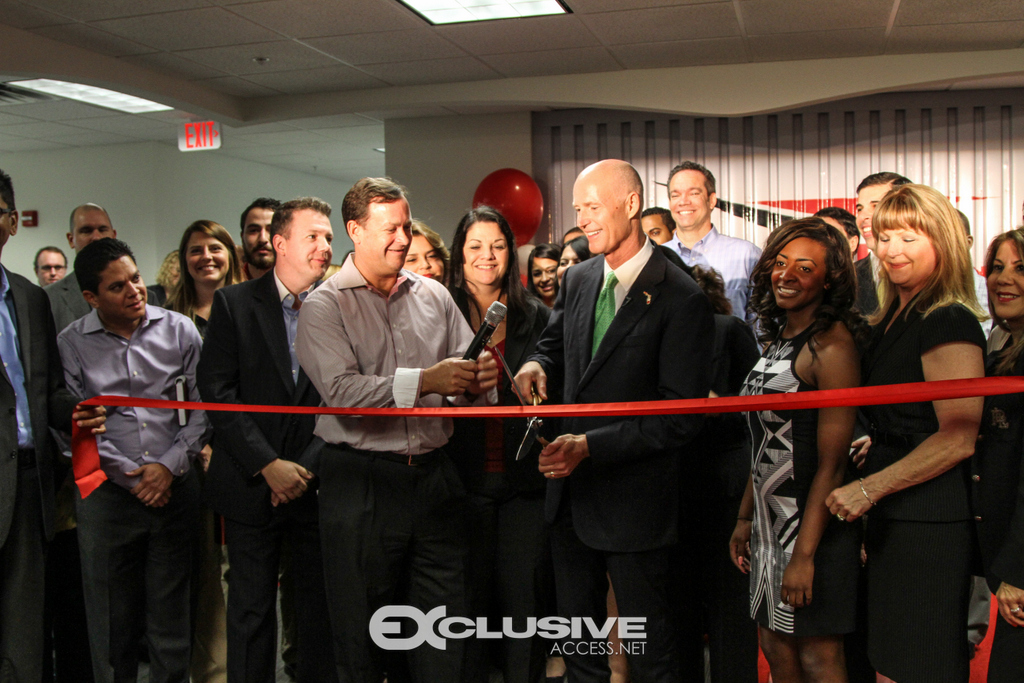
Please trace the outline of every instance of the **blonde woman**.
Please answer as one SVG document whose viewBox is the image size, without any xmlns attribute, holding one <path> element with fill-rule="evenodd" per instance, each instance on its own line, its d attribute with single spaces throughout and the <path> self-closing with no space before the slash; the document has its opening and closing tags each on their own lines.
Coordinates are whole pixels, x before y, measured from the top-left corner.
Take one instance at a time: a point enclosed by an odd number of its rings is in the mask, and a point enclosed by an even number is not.
<svg viewBox="0 0 1024 683">
<path fill-rule="evenodd" d="M 969 680 L 969 659 L 965 630 L 974 538 L 973 519 L 969 502 L 967 458 L 973 454 L 982 411 L 982 398 L 863 407 L 862 411 L 870 425 L 871 447 L 862 463 L 864 477 L 834 490 L 826 503 L 839 522 L 852 522 L 869 512 L 865 545 L 868 561 L 868 655 L 878 673 L 900 683 Z M 869 321 L 874 327 L 862 364 L 865 386 L 983 377 L 985 340 L 979 321 L 988 318 L 977 304 L 966 234 L 951 203 L 935 189 L 910 183 L 893 190 L 879 202 L 872 220 L 881 265 L 879 310 Z"/>
</svg>

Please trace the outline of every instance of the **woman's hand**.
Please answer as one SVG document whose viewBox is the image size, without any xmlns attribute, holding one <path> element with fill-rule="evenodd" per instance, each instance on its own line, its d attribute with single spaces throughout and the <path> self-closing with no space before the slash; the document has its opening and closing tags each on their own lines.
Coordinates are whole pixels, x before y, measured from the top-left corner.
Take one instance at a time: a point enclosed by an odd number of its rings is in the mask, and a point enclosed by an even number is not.
<svg viewBox="0 0 1024 683">
<path fill-rule="evenodd" d="M 749 541 L 751 536 L 752 524 L 750 520 L 740 519 L 737 523 L 729 543 L 730 556 L 734 564 L 739 570 L 745 574 L 749 574 L 750 566 L 749 558 L 750 556 Z"/>
<path fill-rule="evenodd" d="M 872 506 L 860 488 L 860 483 L 855 481 L 832 491 L 825 503 L 831 513 L 836 516 L 838 522 L 851 522 L 857 519 L 867 512 Z"/>
<path fill-rule="evenodd" d="M 1006 622 L 1015 627 L 1020 627 L 1024 626 L 1024 590 L 1002 582 L 999 587 L 995 595 L 998 602 L 1000 614 Z"/>
<path fill-rule="evenodd" d="M 813 557 L 794 554 L 791 558 L 784 573 L 781 588 L 781 598 L 783 603 L 797 608 L 806 606 L 811 604 L 814 569 Z"/>
<path fill-rule="evenodd" d="M 866 456 L 871 446 L 871 437 L 866 435 L 854 440 L 851 444 L 851 458 L 853 462 L 858 469 L 863 469 L 866 463 Z"/>
</svg>

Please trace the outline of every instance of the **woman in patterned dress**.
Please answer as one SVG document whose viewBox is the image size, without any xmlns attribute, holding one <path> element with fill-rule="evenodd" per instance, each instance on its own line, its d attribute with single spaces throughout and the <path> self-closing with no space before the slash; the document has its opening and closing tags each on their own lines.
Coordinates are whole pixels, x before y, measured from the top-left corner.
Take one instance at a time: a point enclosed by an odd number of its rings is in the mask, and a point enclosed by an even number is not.
<svg viewBox="0 0 1024 683">
<path fill-rule="evenodd" d="M 752 436 L 752 469 L 729 548 L 734 564 L 750 576 L 751 615 L 759 624 L 761 645 L 776 681 L 847 681 L 842 634 L 854 631 L 859 542 L 855 527 L 833 521 L 824 500 L 843 481 L 857 409 L 841 407 L 814 410 L 752 412 L 747 417 Z M 854 308 L 856 277 L 846 237 L 817 217 L 786 222 L 773 232 L 753 273 L 752 309 L 758 314 L 764 353 L 745 381 L 743 395 L 855 387 L 860 381 L 858 341 L 866 335 L 866 325 Z"/>
</svg>

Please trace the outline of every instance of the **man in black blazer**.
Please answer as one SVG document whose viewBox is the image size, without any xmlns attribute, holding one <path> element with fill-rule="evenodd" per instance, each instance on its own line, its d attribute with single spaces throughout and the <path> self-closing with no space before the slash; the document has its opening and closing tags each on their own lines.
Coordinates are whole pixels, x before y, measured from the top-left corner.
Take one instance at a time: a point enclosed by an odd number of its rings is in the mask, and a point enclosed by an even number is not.
<svg viewBox="0 0 1024 683">
<path fill-rule="evenodd" d="M 282 543 L 289 543 L 295 575 L 294 596 L 299 646 L 298 681 L 336 681 L 323 577 L 313 463 L 321 441 L 313 437 L 313 415 L 262 414 L 256 419 L 243 412 L 209 412 L 215 431 L 205 492 L 210 506 L 224 517 L 231 572 L 228 595 L 228 680 L 234 683 L 272 683 L 275 679 L 277 585 Z M 318 406 L 321 398 L 297 362 L 293 348 L 299 309 L 307 294 L 323 276 L 331 260 L 330 206 L 316 198 L 300 198 L 283 204 L 275 213 L 270 229 L 277 262 L 272 270 L 257 279 L 217 291 L 198 369 L 198 386 L 205 402 Z"/>
<path fill-rule="evenodd" d="M 103 207 L 93 203 L 87 203 L 77 207 L 71 212 L 69 220 L 69 231 L 66 236 L 70 247 L 76 253 L 92 242 L 104 238 L 117 238 L 117 232 L 113 228 L 109 215 Z M 49 299 L 58 334 L 71 323 L 86 315 L 92 310 L 85 300 L 76 275 L 72 271 L 59 281 L 44 289 Z"/>
<path fill-rule="evenodd" d="M 872 225 L 873 214 L 877 205 L 891 190 L 911 182 L 908 178 L 893 172 L 880 172 L 865 177 L 857 187 L 856 212 L 857 225 L 869 250 L 868 256 L 854 264 L 858 282 L 856 305 L 864 316 L 872 315 L 880 305 L 877 292 L 878 272 L 881 266 L 876 255 L 876 240 Z"/>
<path fill-rule="evenodd" d="M 58 451 L 48 428 L 70 432 L 73 419 L 97 433 L 103 432 L 104 409 L 75 407 L 79 399 L 66 389 L 50 308 L 44 290 L 3 267 L 0 273 L 0 336 L 0 355 L 4 364 L 0 371 L 0 414 L 5 415 L 0 433 L 0 680 L 36 681 L 42 678 L 44 567 L 46 544 L 54 534 L 54 464 Z M 0 170 L 0 254 L 8 239 L 17 232 L 18 218 L 10 176 Z"/>
<path fill-rule="evenodd" d="M 708 397 L 713 356 L 714 324 L 711 305 L 695 283 L 651 245 L 641 228 L 643 186 L 636 170 L 624 161 L 606 160 L 586 168 L 574 184 L 573 198 L 579 222 L 594 253 L 603 255 L 568 269 L 549 323 L 533 356 L 516 377 L 526 395 L 533 389 L 546 399 L 548 383 L 562 387 L 566 403 L 596 403 Z M 606 572 L 611 578 L 621 616 L 645 618 L 645 643 L 627 641 L 631 676 L 636 682 L 681 680 L 674 627 L 676 616 L 670 608 L 670 548 L 678 540 L 679 468 L 685 466 L 686 444 L 702 427 L 701 415 L 639 415 L 627 417 L 567 417 L 563 422 L 566 432 L 542 450 L 539 467 L 549 479 L 546 514 L 551 526 L 559 616 L 593 618 L 600 626 L 605 620 Z M 572 681 L 602 681 L 609 677 L 606 654 L 585 631 L 582 639 L 566 640 L 563 648 Z"/>
</svg>

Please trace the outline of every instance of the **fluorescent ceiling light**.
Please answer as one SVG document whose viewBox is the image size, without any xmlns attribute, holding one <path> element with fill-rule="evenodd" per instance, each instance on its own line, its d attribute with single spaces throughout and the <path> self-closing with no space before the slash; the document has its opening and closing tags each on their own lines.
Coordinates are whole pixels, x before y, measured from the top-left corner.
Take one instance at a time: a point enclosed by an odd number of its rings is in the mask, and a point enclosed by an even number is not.
<svg viewBox="0 0 1024 683">
<path fill-rule="evenodd" d="M 107 89 L 74 83 L 48 79 L 35 79 L 31 80 L 9 82 L 8 84 L 29 90 L 49 94 L 90 104 L 134 114 L 150 112 L 173 110 L 173 107 Z"/>
<path fill-rule="evenodd" d="M 404 4 L 422 16 L 432 24 L 444 24 L 524 17 L 564 14 L 569 13 L 559 0 L 399 0 Z"/>
</svg>

